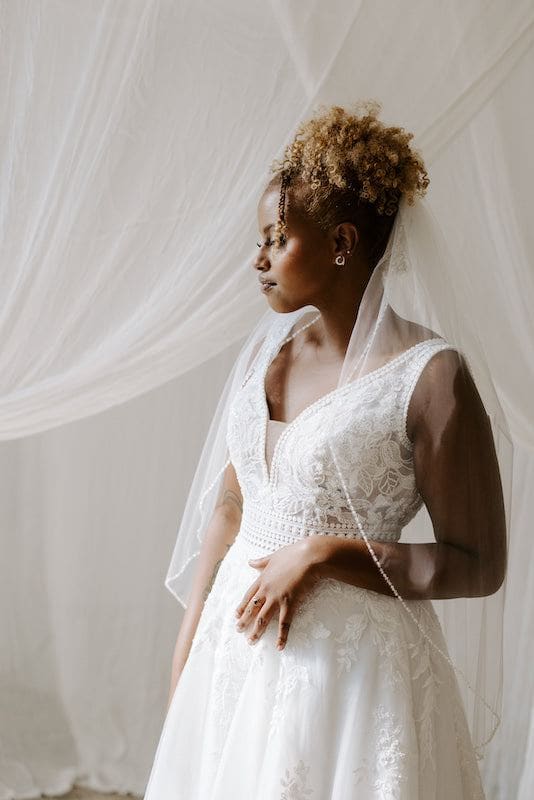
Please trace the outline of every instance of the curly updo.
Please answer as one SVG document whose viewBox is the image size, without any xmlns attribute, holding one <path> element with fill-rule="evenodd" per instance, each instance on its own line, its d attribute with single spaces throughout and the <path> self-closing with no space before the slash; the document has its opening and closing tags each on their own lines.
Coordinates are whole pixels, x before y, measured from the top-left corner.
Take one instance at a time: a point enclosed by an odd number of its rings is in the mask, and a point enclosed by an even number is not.
<svg viewBox="0 0 534 800">
<path fill-rule="evenodd" d="M 286 193 L 288 189 L 297 206 L 323 230 L 344 221 L 354 221 L 372 268 L 383 254 L 402 196 L 412 206 L 417 195 L 423 196 L 430 182 L 421 155 L 408 144 L 414 135 L 400 127 L 386 126 L 377 118 L 382 106 L 376 100 L 358 101 L 348 109 L 338 106 L 319 106 L 317 115 L 300 124 L 293 140 L 285 149 L 282 159 L 272 161 L 271 170 L 274 174 L 266 188 L 280 184 L 279 215 L 273 231 L 274 246 L 279 248 L 287 237 L 286 218 Z"/>
</svg>

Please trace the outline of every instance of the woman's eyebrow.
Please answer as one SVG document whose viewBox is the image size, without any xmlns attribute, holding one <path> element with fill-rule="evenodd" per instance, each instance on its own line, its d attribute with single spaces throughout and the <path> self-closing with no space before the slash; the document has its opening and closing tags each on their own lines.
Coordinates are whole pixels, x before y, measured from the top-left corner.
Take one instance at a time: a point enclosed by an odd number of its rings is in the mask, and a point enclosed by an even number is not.
<svg viewBox="0 0 534 800">
<path fill-rule="evenodd" d="M 267 225 L 263 228 L 263 233 L 266 233 L 272 226 L 273 228 L 273 223 L 271 223 Z"/>
</svg>

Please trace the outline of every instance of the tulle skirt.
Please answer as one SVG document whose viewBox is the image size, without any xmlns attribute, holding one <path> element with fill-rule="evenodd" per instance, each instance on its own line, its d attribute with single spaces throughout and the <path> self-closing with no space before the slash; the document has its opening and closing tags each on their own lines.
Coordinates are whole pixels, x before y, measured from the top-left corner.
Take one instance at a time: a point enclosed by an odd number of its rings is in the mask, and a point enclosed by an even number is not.
<svg viewBox="0 0 534 800">
<path fill-rule="evenodd" d="M 449 664 L 435 652 L 397 599 L 328 578 L 321 579 L 296 608 L 284 650 L 277 650 L 278 619 L 276 613 L 256 644 L 249 644 L 245 633 L 236 631 L 235 609 L 258 574 L 246 561 L 266 553 L 243 540 L 239 534 L 222 563 L 204 607 L 192 645 L 166 717 L 145 794 L 147 800 L 484 800 L 482 785 L 455 674 Z M 418 621 L 441 648 L 447 650 L 441 628 L 430 600 L 407 602 Z"/>
</svg>

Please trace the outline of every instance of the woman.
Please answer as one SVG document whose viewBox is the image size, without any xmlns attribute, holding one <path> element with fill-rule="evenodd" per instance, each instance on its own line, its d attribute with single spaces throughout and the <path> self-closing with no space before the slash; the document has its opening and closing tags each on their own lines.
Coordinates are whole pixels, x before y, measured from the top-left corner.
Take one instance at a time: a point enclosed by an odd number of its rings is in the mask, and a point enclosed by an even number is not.
<svg viewBox="0 0 534 800">
<path fill-rule="evenodd" d="M 259 201 L 258 219 L 262 242 L 254 267 L 273 314 L 267 328 L 247 351 L 247 371 L 229 400 L 225 431 L 228 456 L 210 519 L 201 536 L 202 546 L 174 656 L 170 703 L 144 800 L 211 798 L 357 800 L 476 800 L 484 797 L 477 761 L 455 675 L 431 598 L 484 597 L 496 593 L 504 580 L 506 531 L 499 467 L 488 417 L 462 353 L 431 329 L 396 313 L 384 292 L 384 280 L 391 263 L 392 230 L 401 203 L 411 203 L 426 190 L 429 181 L 421 157 L 408 146 L 412 135 L 379 122 L 373 103 L 357 114 L 335 107 L 302 125 Z M 399 543 L 401 532 L 424 503 L 432 522 L 434 542 Z"/>
</svg>

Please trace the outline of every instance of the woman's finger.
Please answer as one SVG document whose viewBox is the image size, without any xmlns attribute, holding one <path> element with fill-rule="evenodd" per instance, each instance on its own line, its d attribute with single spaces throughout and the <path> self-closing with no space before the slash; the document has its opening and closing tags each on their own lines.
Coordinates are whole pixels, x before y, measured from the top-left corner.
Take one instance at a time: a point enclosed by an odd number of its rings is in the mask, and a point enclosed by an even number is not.
<svg viewBox="0 0 534 800">
<path fill-rule="evenodd" d="M 261 595 L 257 591 L 251 599 L 245 608 L 238 622 L 238 629 L 248 627 L 255 619 L 257 615 L 266 601 L 266 597 Z"/>
<path fill-rule="evenodd" d="M 291 607 L 287 601 L 281 603 L 280 608 L 278 631 L 277 648 L 281 650 L 285 647 L 287 640 L 290 627 L 293 616 L 293 612 Z"/>
<path fill-rule="evenodd" d="M 252 630 L 248 639 L 249 644 L 254 644 L 262 635 L 274 613 L 276 607 L 276 603 L 269 604 L 266 602 L 263 606 L 260 613 L 257 616 Z"/>
<path fill-rule="evenodd" d="M 254 595 L 258 588 L 260 583 L 260 578 L 257 578 L 249 588 L 243 597 L 236 609 L 235 614 L 236 617 L 240 617 L 243 612 L 248 604 L 250 600 Z"/>
</svg>

